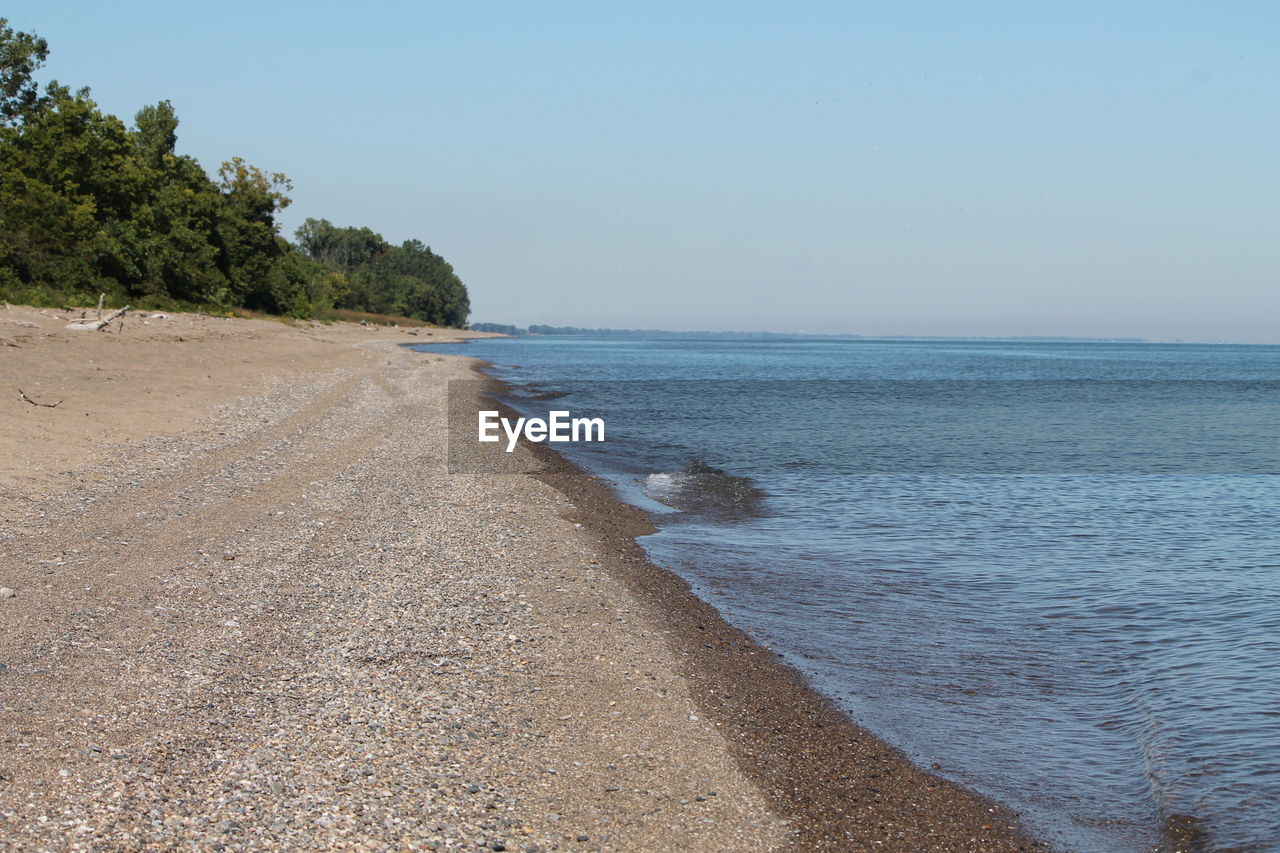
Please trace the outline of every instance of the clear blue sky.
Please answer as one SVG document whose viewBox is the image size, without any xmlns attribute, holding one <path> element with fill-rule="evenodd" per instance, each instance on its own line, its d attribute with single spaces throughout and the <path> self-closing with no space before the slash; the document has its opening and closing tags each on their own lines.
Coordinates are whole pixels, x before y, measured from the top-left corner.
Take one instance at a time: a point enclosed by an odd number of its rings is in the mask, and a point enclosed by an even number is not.
<svg viewBox="0 0 1280 853">
<path fill-rule="evenodd" d="M 1043 334 L 1277 341 L 1280 331 L 1280 3 L 1126 3 L 582 2 L 110 3 L 43 0 L 7 6 L 12 25 L 47 37 L 53 53 L 42 77 L 91 87 L 101 106 L 128 119 L 144 104 L 170 98 L 181 120 L 179 147 L 211 170 L 233 154 L 293 178 L 295 203 L 282 217 L 288 234 L 307 216 L 372 227 L 393 241 L 418 236 L 451 261 L 471 289 L 475 320 L 601 326 L 926 334 Z"/>
</svg>

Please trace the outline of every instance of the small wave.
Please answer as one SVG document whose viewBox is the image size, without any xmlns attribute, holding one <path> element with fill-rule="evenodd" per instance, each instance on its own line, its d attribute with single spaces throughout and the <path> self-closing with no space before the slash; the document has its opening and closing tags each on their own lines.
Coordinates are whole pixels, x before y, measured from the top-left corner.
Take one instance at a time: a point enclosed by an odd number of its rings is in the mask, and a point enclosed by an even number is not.
<svg viewBox="0 0 1280 853">
<path fill-rule="evenodd" d="M 733 475 L 696 459 L 679 472 L 650 474 L 644 481 L 644 491 L 649 497 L 681 511 L 726 520 L 764 516 L 764 499 L 767 495 L 749 477 Z"/>
<path fill-rule="evenodd" d="M 533 402 L 537 401 L 558 400 L 562 397 L 568 397 L 569 391 L 555 391 L 551 388 L 541 388 L 537 386 L 519 386 L 507 389 L 506 396 L 511 403 Z"/>
<path fill-rule="evenodd" d="M 536 385 L 530 384 L 513 389 L 512 396 L 522 400 L 552 400 L 561 398 L 570 395 L 569 391 L 562 390 L 546 389 Z"/>
<path fill-rule="evenodd" d="M 549 400 L 558 399 L 569 395 L 570 392 L 566 391 L 544 390 L 531 393 L 528 396 L 529 399 L 542 400 Z"/>
</svg>

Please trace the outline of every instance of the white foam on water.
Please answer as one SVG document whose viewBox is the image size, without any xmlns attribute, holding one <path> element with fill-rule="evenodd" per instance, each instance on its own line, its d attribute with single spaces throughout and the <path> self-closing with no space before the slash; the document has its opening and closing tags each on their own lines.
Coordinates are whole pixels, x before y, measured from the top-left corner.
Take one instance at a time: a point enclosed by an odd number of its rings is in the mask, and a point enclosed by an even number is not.
<svg viewBox="0 0 1280 853">
<path fill-rule="evenodd" d="M 643 490 L 650 498 L 666 503 L 673 497 L 680 488 L 679 475 L 658 472 L 649 475 L 645 478 Z"/>
</svg>

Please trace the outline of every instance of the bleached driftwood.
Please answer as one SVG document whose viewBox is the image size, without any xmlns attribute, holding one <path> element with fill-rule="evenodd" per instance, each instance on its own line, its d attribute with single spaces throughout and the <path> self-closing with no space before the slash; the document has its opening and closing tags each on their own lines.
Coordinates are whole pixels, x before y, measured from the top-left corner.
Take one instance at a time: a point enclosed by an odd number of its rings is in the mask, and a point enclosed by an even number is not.
<svg viewBox="0 0 1280 853">
<path fill-rule="evenodd" d="M 98 331 L 103 330 L 118 318 L 122 318 L 129 310 L 131 306 L 126 306 L 105 317 L 93 320 L 81 319 L 66 324 L 65 328 L 69 330 L 82 331 Z"/>
<path fill-rule="evenodd" d="M 18 391 L 20 399 L 33 405 L 39 407 L 55 408 L 64 401 L 60 400 L 54 403 L 45 403 L 36 401 L 27 395 L 19 387 Z"/>
</svg>

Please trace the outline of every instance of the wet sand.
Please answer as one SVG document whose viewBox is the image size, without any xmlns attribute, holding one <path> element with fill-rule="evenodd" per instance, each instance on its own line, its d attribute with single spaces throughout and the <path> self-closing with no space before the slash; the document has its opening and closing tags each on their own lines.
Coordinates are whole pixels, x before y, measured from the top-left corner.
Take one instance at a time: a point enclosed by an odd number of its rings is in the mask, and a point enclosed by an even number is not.
<svg viewBox="0 0 1280 853">
<path fill-rule="evenodd" d="M 697 599 L 679 579 L 647 562 L 633 538 L 647 521 L 554 454 L 538 453 L 539 474 L 452 475 L 447 468 L 446 383 L 475 376 L 473 360 L 405 351 L 406 331 L 345 326 L 296 328 L 277 323 L 178 316 L 110 333 L 65 332 L 58 318 L 17 307 L 1 313 L 0 382 L 14 387 L 0 397 L 0 585 L 15 592 L 0 601 L 0 847 L 73 849 L 279 849 L 751 849 L 1036 850 L 995 805 L 927 774 L 848 722 L 789 669 Z"/>
</svg>

